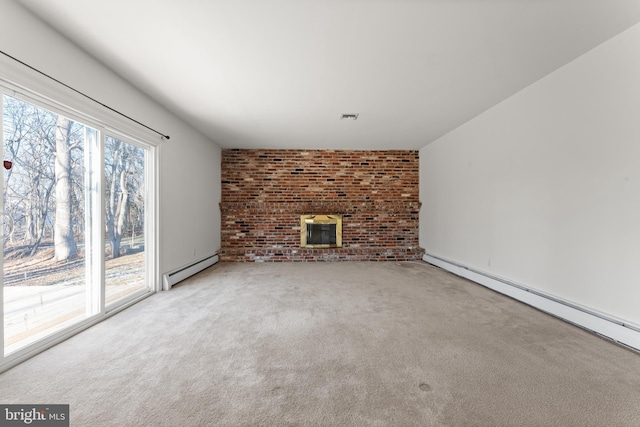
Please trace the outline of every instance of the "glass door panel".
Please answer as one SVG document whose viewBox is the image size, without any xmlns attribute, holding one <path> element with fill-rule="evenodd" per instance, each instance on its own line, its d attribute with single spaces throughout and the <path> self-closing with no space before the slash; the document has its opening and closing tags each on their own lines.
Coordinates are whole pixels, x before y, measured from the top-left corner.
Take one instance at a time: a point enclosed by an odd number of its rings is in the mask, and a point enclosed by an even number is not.
<svg viewBox="0 0 640 427">
<path fill-rule="evenodd" d="M 145 210 L 146 188 L 145 178 L 146 150 L 111 136 L 106 136 L 105 141 L 105 282 L 106 293 L 105 298 L 106 305 L 148 289 L 145 252 Z"/>
<path fill-rule="evenodd" d="M 85 238 L 88 219 L 95 214 L 95 206 L 86 200 L 87 177 L 91 172 L 86 166 L 85 155 L 90 149 L 86 142 L 87 138 L 95 138 L 97 131 L 64 116 L 7 95 L 3 95 L 3 143 L 4 159 L 12 163 L 4 163 L 3 202 L 4 224 L 3 237 L 4 351 L 8 354 L 84 319 L 94 313 L 87 301 L 88 291 L 91 284 L 87 279 L 87 265 L 91 265 L 86 255 Z"/>
</svg>

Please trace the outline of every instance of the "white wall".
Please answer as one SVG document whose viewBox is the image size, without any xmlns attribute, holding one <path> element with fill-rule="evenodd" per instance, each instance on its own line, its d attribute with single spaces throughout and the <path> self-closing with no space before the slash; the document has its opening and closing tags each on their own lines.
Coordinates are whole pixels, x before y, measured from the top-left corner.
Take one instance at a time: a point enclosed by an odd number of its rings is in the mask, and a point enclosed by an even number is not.
<svg viewBox="0 0 640 427">
<path fill-rule="evenodd" d="M 220 214 L 218 204 L 220 200 L 220 150 L 218 146 L 120 78 L 31 15 L 12 1 L 0 0 L 2 23 L 0 27 L 0 50 L 9 54 L 153 128 L 171 136 L 170 140 L 161 143 L 159 150 L 159 168 L 160 274 L 181 266 L 218 251 L 220 245 Z M 31 88 L 85 111 L 107 114 L 102 107 L 98 107 L 65 89 L 2 57 L 0 61 L 0 74 L 20 83 L 26 83 Z M 161 142 L 159 137 L 127 123 L 135 133 L 143 133 L 155 143 Z"/>
<path fill-rule="evenodd" d="M 420 217 L 420 244 L 428 253 L 556 296 L 638 325 L 640 319 L 640 28 L 638 24 L 601 45 L 424 148 L 420 152 L 420 195 L 422 206 Z"/>
</svg>

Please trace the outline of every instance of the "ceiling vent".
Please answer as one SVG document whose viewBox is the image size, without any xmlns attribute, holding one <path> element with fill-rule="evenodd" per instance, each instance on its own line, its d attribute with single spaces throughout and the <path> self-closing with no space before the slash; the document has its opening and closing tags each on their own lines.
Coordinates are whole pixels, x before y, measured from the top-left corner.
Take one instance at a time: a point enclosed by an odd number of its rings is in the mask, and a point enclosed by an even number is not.
<svg viewBox="0 0 640 427">
<path fill-rule="evenodd" d="M 359 113 L 346 113 L 341 115 L 341 120 L 357 120 Z"/>
</svg>

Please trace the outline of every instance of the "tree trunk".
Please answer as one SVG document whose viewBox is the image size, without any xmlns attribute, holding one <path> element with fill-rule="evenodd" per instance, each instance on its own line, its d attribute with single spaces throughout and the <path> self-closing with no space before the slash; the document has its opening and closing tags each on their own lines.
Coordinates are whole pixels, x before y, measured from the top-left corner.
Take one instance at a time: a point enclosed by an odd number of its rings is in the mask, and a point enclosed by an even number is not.
<svg viewBox="0 0 640 427">
<path fill-rule="evenodd" d="M 49 200 L 52 192 L 54 183 L 52 181 L 48 188 L 46 189 L 44 199 L 41 203 L 41 210 L 37 217 L 38 221 L 38 225 L 35 244 L 33 244 L 30 252 L 30 256 L 33 256 L 38 250 L 44 236 L 45 235 L 48 211 Z"/>
<path fill-rule="evenodd" d="M 111 236 L 112 256 L 114 259 L 120 257 L 121 236 L 119 228 L 116 224 L 112 224 L 111 227 L 112 234 Z M 114 217 L 114 223 L 116 222 L 116 218 L 119 218 L 119 208 L 122 202 L 122 194 L 118 198 L 118 208 Z"/>
<path fill-rule="evenodd" d="M 27 199 L 27 202 L 25 212 L 25 221 L 26 219 L 25 233 L 23 238 L 25 243 L 30 244 L 32 243 L 35 237 L 35 216 L 33 204 L 32 199 L 33 201 L 33 196 L 30 195 Z"/>
<path fill-rule="evenodd" d="M 71 159 L 69 135 L 72 122 L 62 116 L 58 116 L 56 128 L 55 179 L 55 191 L 56 199 L 54 237 L 55 259 L 59 261 L 72 259 L 77 253 L 77 248 L 73 234 L 72 219 L 71 171 Z"/>
<path fill-rule="evenodd" d="M 116 241 L 115 230 L 116 202 L 116 174 L 119 164 L 122 145 L 122 141 L 116 141 L 116 146 L 114 147 L 110 173 L 108 175 L 110 180 L 109 185 L 109 197 L 107 205 L 107 230 L 108 238 L 110 243 L 112 258 L 117 258 L 119 255 L 119 246 Z"/>
<path fill-rule="evenodd" d="M 29 187 L 27 195 L 26 215 L 25 242 L 30 244 L 37 239 L 37 220 L 39 213 L 40 207 L 38 204 L 38 187 L 39 183 L 37 177 L 32 174 L 40 172 L 31 172 L 29 182 Z"/>
<path fill-rule="evenodd" d="M 120 191 L 121 191 L 118 203 L 117 213 L 116 238 L 116 242 L 118 250 L 117 252 L 117 256 L 116 256 L 114 252 L 114 259 L 120 255 L 120 246 L 124 229 L 129 197 L 129 193 L 126 184 L 126 174 L 127 176 L 126 164 L 120 174 L 119 180 L 120 184 Z"/>
</svg>

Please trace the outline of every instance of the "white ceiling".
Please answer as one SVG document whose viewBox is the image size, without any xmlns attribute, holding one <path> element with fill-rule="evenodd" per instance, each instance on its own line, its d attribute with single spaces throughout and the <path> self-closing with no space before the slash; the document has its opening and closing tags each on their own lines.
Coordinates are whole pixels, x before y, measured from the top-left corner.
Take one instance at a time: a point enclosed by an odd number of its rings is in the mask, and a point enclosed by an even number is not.
<svg viewBox="0 0 640 427">
<path fill-rule="evenodd" d="M 167 107 L 224 148 L 252 148 L 418 149 L 610 38 L 640 21 L 640 0 L 162 0 L 19 0 L 22 4 L 110 68 Z M 358 121 L 340 120 L 341 113 L 360 113 Z"/>
</svg>

